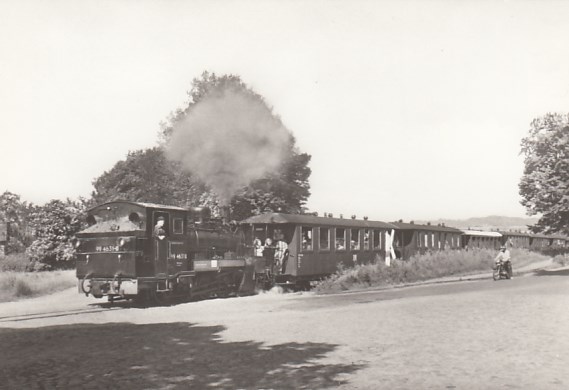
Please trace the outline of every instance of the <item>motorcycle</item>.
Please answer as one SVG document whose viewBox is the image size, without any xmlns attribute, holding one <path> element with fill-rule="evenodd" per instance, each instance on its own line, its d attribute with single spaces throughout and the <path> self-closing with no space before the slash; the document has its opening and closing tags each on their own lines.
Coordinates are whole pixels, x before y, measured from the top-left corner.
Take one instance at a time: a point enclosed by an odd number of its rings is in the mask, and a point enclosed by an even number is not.
<svg viewBox="0 0 569 390">
<path fill-rule="evenodd" d="M 509 269 L 507 262 L 499 261 L 497 262 L 496 262 L 493 268 L 493 278 L 496 282 L 496 280 L 505 279 L 511 279 L 511 277 L 508 267 Z"/>
</svg>

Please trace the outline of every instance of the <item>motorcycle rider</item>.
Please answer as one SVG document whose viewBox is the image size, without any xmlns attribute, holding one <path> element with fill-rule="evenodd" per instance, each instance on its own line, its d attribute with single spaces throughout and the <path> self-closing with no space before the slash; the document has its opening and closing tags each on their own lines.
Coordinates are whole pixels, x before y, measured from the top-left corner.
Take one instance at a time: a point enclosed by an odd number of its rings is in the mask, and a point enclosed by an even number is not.
<svg viewBox="0 0 569 390">
<path fill-rule="evenodd" d="M 497 266 L 499 262 L 502 262 L 510 279 L 513 277 L 511 261 L 511 256 L 509 251 L 506 246 L 507 245 L 502 245 L 498 254 L 495 259 L 495 262 Z"/>
</svg>

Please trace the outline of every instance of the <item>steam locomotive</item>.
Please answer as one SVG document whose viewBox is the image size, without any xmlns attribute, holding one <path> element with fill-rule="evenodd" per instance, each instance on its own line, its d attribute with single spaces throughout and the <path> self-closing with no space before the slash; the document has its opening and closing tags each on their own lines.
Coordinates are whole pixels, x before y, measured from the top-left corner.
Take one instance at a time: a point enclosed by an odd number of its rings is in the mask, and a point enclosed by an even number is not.
<svg viewBox="0 0 569 390">
<path fill-rule="evenodd" d="M 87 222 L 90 226 L 76 235 L 76 274 L 80 292 L 100 298 L 106 296 L 112 301 L 117 298 L 143 298 L 161 302 L 173 297 L 198 298 L 252 292 L 254 288 L 252 266 L 246 265 L 243 238 L 236 227 L 211 218 L 209 208 L 198 208 L 188 209 L 149 203 L 122 201 L 112 201 L 88 210 Z"/>
</svg>

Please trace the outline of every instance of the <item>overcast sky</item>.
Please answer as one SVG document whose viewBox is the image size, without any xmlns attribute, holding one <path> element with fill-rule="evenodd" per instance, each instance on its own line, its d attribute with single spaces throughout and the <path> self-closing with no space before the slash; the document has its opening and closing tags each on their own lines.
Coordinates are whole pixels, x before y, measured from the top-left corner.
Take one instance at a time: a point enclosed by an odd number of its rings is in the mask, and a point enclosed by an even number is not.
<svg viewBox="0 0 569 390">
<path fill-rule="evenodd" d="M 191 80 L 206 70 L 220 74 L 234 73 L 265 98 L 296 137 L 299 149 L 312 155 L 311 195 L 308 205 L 312 211 L 365 215 L 378 220 L 456 218 L 493 215 L 524 216 L 517 187 L 523 168 L 523 158 L 519 155 L 521 138 L 527 134 L 531 120 L 548 112 L 567 112 L 569 99 L 569 2 L 555 1 L 260 1 L 42 1 L 0 0 L 0 191 L 9 190 L 38 205 L 55 198 L 89 196 L 93 180 L 133 150 L 155 146 L 160 122 L 186 102 Z"/>
</svg>

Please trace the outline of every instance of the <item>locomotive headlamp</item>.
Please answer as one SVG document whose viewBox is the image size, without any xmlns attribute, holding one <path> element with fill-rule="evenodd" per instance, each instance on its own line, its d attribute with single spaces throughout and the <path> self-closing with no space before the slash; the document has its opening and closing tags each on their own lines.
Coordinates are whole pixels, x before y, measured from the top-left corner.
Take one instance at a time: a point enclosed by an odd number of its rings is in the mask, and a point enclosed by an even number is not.
<svg viewBox="0 0 569 390">
<path fill-rule="evenodd" d="M 126 240 L 123 238 L 122 237 L 119 241 L 119 247 L 123 247 L 126 243 Z"/>
<path fill-rule="evenodd" d="M 74 245 L 76 249 L 80 247 L 81 243 L 79 240 L 76 240 L 76 241 Z"/>
</svg>

